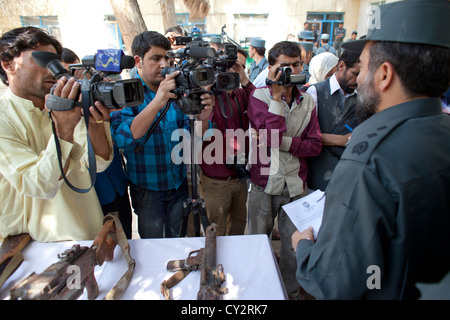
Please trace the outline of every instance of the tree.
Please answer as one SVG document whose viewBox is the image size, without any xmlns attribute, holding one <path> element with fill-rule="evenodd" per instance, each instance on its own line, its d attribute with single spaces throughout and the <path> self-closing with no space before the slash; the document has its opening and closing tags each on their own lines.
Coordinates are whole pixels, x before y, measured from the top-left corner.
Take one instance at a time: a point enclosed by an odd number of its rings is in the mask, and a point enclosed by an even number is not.
<svg viewBox="0 0 450 320">
<path fill-rule="evenodd" d="M 139 7 L 137 0 L 110 0 L 111 5 L 119 26 L 125 45 L 127 51 L 131 52 L 131 48 L 132 42 L 135 36 L 147 30 L 146 26 Z"/>
<path fill-rule="evenodd" d="M 182 0 L 190 13 L 189 17 L 191 21 L 199 20 L 206 17 L 210 9 L 210 5 L 208 0 Z M 168 29 L 168 28 L 177 25 L 176 20 L 175 11 L 174 0 L 160 0 L 159 3 L 160 3 L 163 20 L 164 31 Z"/>
<path fill-rule="evenodd" d="M 174 0 L 161 0 L 159 1 L 162 15 L 164 31 L 171 27 L 177 25 L 176 19 L 175 12 Z"/>
<path fill-rule="evenodd" d="M 183 0 L 185 5 L 189 9 L 190 13 L 189 18 L 194 21 L 197 20 L 204 19 L 207 15 L 209 11 L 210 7 L 210 4 L 208 0 Z"/>
</svg>

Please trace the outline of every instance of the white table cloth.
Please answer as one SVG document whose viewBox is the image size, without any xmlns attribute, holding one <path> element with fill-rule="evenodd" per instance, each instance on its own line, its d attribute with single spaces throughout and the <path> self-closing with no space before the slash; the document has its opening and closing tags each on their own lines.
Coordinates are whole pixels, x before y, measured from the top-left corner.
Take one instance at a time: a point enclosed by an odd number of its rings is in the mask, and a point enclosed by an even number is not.
<svg viewBox="0 0 450 320">
<path fill-rule="evenodd" d="M 270 243 L 266 235 L 237 236 L 217 237 L 217 264 L 222 264 L 226 277 L 224 285 L 228 288 L 229 292 L 223 296 L 223 300 L 275 300 L 286 299 L 286 293 Z M 150 239 L 129 240 L 132 256 L 136 261 L 136 267 L 130 284 L 122 298 L 130 300 L 144 300 L 164 299 L 160 289 L 161 282 L 169 278 L 173 273 L 167 271 L 166 267 L 168 260 L 184 259 L 188 256 L 189 252 L 204 247 L 206 238 L 192 238 Z M 9 278 L 0 291 L 0 299 L 9 299 L 9 291 L 13 286 L 33 272 L 40 273 L 53 263 L 58 261 L 57 254 L 71 248 L 73 244 L 78 243 L 83 246 L 90 246 L 92 241 L 46 243 L 32 242 L 27 245 L 23 252 L 25 260 L 16 272 Z M 95 268 L 95 276 L 99 286 L 100 293 L 98 299 L 102 299 L 120 278 L 127 269 L 126 262 L 118 245 L 115 250 L 113 261 L 105 263 Z M 171 290 L 173 300 L 196 300 L 200 279 L 200 270 L 190 272 L 187 277 Z M 86 289 L 80 299 L 87 299 Z"/>
</svg>

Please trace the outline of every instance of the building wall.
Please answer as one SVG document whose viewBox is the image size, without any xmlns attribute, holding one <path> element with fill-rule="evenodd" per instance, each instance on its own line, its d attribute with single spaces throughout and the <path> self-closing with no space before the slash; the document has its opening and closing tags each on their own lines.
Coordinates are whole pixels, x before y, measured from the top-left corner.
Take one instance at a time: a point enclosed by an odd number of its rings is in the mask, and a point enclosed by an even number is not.
<svg viewBox="0 0 450 320">
<path fill-rule="evenodd" d="M 80 58 L 90 54 L 94 54 L 97 49 L 106 48 L 111 48 L 113 45 L 104 19 L 105 15 L 113 15 L 113 11 L 109 0 L 79 0 L 75 1 L 59 0 L 2 0 L 0 8 L 0 30 L 2 34 L 7 31 L 14 28 L 22 27 L 20 16 L 49 16 L 54 15 L 58 16 L 59 27 L 61 35 L 60 40 L 64 46 L 69 48 L 76 52 Z"/>
<path fill-rule="evenodd" d="M 365 34 L 367 30 L 368 7 L 376 1 L 368 0 L 280 0 L 276 1 L 262 0 L 210 0 L 211 9 L 206 20 L 206 28 L 208 33 L 220 33 L 222 26 L 226 24 L 226 31 L 230 37 L 239 42 L 247 37 L 259 37 L 266 40 L 266 47 L 269 48 L 278 41 L 285 40 L 287 35 L 291 33 L 295 35 L 301 30 L 309 12 L 344 12 L 344 26 L 347 30 L 347 40 L 353 30 L 358 30 L 359 36 Z M 81 57 L 85 55 L 92 54 L 99 48 L 109 48 L 113 46 L 104 17 L 113 13 L 109 0 L 80 0 L 76 1 L 60 0 L 0 0 L 0 32 L 3 33 L 9 29 L 22 26 L 20 16 L 54 15 L 58 16 L 62 44 L 72 49 Z M 138 0 L 143 17 L 149 30 L 153 30 L 164 33 L 159 0 Z M 267 19 L 260 21 L 241 19 L 244 14 L 268 14 Z M 175 0 L 175 8 L 177 13 L 189 13 L 182 0 Z"/>
<path fill-rule="evenodd" d="M 307 12 L 344 12 L 344 27 L 347 28 L 347 38 L 350 38 L 351 31 L 356 30 L 359 18 L 360 2 L 365 0 L 280 0 L 276 1 L 262 0 L 245 1 L 239 0 L 210 0 L 211 7 L 206 20 L 207 33 L 220 33 L 223 25 L 226 24 L 225 30 L 230 37 L 236 41 L 249 37 L 259 37 L 266 40 L 266 47 L 270 48 L 274 44 L 279 41 L 286 39 L 287 35 L 291 33 L 297 35 L 299 31 L 303 29 L 303 24 L 306 20 Z M 148 29 L 164 33 L 160 11 L 160 7 L 157 0 L 138 0 L 140 8 Z M 268 14 L 268 19 L 264 22 L 243 21 L 235 18 L 235 15 L 250 14 Z M 175 0 L 175 5 L 176 13 L 189 13 L 182 0 Z"/>
</svg>

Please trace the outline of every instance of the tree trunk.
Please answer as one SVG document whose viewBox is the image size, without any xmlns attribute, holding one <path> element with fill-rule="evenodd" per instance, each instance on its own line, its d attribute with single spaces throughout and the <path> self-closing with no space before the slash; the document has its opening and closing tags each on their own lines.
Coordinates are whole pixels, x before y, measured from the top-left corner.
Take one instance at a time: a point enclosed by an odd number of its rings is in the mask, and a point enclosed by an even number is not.
<svg viewBox="0 0 450 320">
<path fill-rule="evenodd" d="M 134 37 L 139 34 L 147 30 L 146 26 L 141 13 L 137 0 L 110 0 L 111 5 L 113 9 L 114 14 L 116 18 L 124 41 L 126 51 L 131 55 L 131 47 Z"/>
<path fill-rule="evenodd" d="M 209 0 L 184 0 L 184 2 L 185 6 L 189 9 L 190 13 L 189 17 L 190 21 L 202 20 L 203 19 L 207 16 L 210 8 L 210 5 Z"/>
<path fill-rule="evenodd" d="M 162 14 L 164 31 L 171 27 L 175 26 L 177 25 L 175 13 L 175 9 L 174 0 L 159 0 Z"/>
</svg>

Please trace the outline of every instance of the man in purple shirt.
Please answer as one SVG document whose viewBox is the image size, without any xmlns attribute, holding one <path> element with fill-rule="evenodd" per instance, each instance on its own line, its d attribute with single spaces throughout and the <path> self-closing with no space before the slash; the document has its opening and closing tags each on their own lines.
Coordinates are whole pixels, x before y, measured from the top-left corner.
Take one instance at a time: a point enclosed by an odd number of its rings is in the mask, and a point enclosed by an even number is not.
<svg viewBox="0 0 450 320">
<path fill-rule="evenodd" d="M 247 111 L 248 99 L 251 93 L 255 88 L 248 78 L 245 71 L 245 65 L 247 53 L 239 48 L 237 61 L 230 71 L 238 72 L 240 76 L 241 88 L 215 96 L 215 104 L 210 119 L 215 129 L 213 135 L 203 140 L 203 147 L 200 176 L 200 196 L 204 201 L 209 222 L 218 224 L 217 235 L 231 235 L 244 234 L 247 214 L 246 204 L 247 198 L 247 185 L 243 170 L 245 170 L 245 156 L 248 152 L 249 146 L 247 135 L 249 126 Z"/>
<path fill-rule="evenodd" d="M 270 85 L 256 89 L 250 97 L 248 109 L 248 115 L 252 129 L 256 130 L 259 139 L 257 149 L 253 150 L 250 159 L 252 165 L 250 170 L 251 176 L 248 210 L 248 223 L 250 234 L 266 233 L 269 237 L 272 230 L 275 218 L 278 214 L 279 231 L 281 236 L 280 269 L 288 295 L 292 298 L 298 297 L 300 288 L 295 276 L 296 266 L 295 253 L 291 247 L 290 236 L 296 229 L 282 208 L 282 206 L 307 194 L 306 180 L 307 170 L 306 157 L 317 156 L 322 148 L 320 131 L 313 98 L 308 94 L 300 91 L 296 86 L 278 85 L 281 73 L 277 70 L 281 67 L 291 67 L 294 74 L 299 74 L 302 69 L 302 61 L 301 50 L 297 43 L 283 41 L 276 44 L 269 52 L 269 73 L 268 77 Z M 268 152 L 270 156 L 270 162 L 263 158 Z"/>
</svg>

